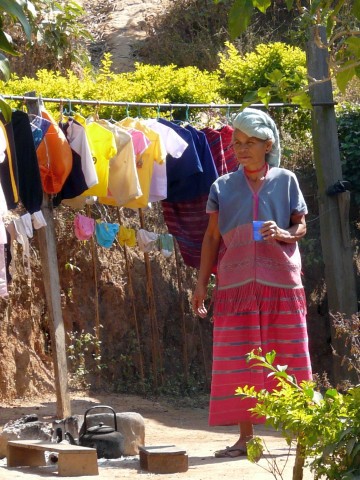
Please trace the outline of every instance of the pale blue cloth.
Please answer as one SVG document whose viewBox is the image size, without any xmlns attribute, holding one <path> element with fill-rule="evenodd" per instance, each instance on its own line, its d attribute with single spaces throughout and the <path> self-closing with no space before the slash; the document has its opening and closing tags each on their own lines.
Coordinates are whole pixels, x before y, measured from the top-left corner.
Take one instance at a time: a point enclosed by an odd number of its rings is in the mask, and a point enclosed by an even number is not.
<svg viewBox="0 0 360 480">
<path fill-rule="evenodd" d="M 250 137 L 255 137 L 263 140 L 272 139 L 272 148 L 270 152 L 266 154 L 266 161 L 270 166 L 279 167 L 281 156 L 281 150 L 278 130 L 275 123 L 269 115 L 263 111 L 251 108 L 246 108 L 236 116 L 233 121 L 233 128 L 241 131 Z"/>
</svg>

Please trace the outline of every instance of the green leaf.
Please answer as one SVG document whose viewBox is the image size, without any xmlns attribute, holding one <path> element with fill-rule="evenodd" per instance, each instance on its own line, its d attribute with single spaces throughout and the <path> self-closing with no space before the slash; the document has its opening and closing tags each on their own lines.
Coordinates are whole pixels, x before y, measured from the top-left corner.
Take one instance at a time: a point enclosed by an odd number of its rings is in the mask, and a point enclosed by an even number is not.
<svg viewBox="0 0 360 480">
<path fill-rule="evenodd" d="M 11 121 L 12 111 L 11 107 L 8 104 L 3 98 L 4 97 L 0 96 L 0 108 L 6 122 L 7 123 L 9 123 Z"/>
<path fill-rule="evenodd" d="M 5 56 L 0 53 L 0 72 L 6 82 L 10 79 L 10 68 L 9 61 Z"/>
<path fill-rule="evenodd" d="M 268 363 L 272 365 L 274 361 L 276 356 L 276 352 L 273 349 L 273 351 L 266 353 L 265 358 Z"/>
<path fill-rule="evenodd" d="M 325 393 L 325 397 L 336 398 L 338 395 L 338 391 L 335 389 L 328 389 Z"/>
<path fill-rule="evenodd" d="M 360 20 L 360 0 L 354 0 L 353 5 L 351 11 L 352 14 L 359 20 Z"/>
<path fill-rule="evenodd" d="M 294 0 L 285 0 L 286 6 L 288 11 L 292 10 L 293 8 L 293 6 Z"/>
<path fill-rule="evenodd" d="M 235 0 L 229 12 L 229 30 L 231 38 L 234 39 L 244 32 L 245 32 L 250 22 L 254 9 L 253 5 L 252 0 Z"/>
<path fill-rule="evenodd" d="M 280 82 L 284 76 L 283 72 L 282 72 L 278 69 L 276 69 L 274 70 L 268 74 L 266 74 L 266 78 L 268 78 L 271 82 L 276 83 Z"/>
<path fill-rule="evenodd" d="M 25 14 L 24 11 L 20 5 L 16 0 L 0 0 L 0 10 L 2 10 L 17 18 L 20 22 L 29 41 L 31 37 L 31 27 Z"/>
<path fill-rule="evenodd" d="M 305 109 L 309 109 L 311 110 L 313 108 L 311 103 L 311 99 L 309 95 L 305 92 L 304 92 L 291 96 L 291 103 L 296 104 Z"/>
<path fill-rule="evenodd" d="M 255 102 L 258 101 L 258 92 L 256 91 L 248 91 L 244 97 L 244 103 L 250 104 Z M 265 358 L 264 359 L 265 361 Z"/>
<path fill-rule="evenodd" d="M 351 53 L 357 57 L 359 57 L 360 55 L 360 38 L 355 36 L 354 36 L 347 38 L 346 42 L 348 45 L 348 49 Z"/>
<path fill-rule="evenodd" d="M 11 39 L 6 33 L 1 30 L 0 31 L 0 49 L 8 54 L 10 54 L 14 56 L 19 56 L 19 54 L 14 48 L 12 44 Z"/>
<path fill-rule="evenodd" d="M 344 69 L 336 74 L 336 82 L 339 89 L 342 93 L 345 93 L 348 82 L 352 79 L 355 74 L 355 69 L 354 67 L 346 68 L 346 63 L 343 67 Z"/>
<path fill-rule="evenodd" d="M 267 10 L 271 5 L 271 0 L 253 0 L 253 6 L 257 8 L 258 10 L 264 14 L 265 14 Z"/>
</svg>

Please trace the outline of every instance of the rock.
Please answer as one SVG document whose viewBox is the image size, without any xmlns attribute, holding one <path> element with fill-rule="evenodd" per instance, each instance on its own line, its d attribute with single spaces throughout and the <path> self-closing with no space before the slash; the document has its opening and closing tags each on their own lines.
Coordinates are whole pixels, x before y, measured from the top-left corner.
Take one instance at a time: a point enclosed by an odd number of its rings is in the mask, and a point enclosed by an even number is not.
<svg viewBox="0 0 360 480">
<path fill-rule="evenodd" d="M 19 419 L 6 423 L 0 435 L 0 458 L 6 457 L 7 453 L 7 442 L 10 440 L 21 440 L 36 439 L 50 442 L 52 437 L 52 432 L 51 425 L 47 423 L 39 421 L 31 421 L 28 415 Z"/>
<path fill-rule="evenodd" d="M 67 438 L 65 434 L 69 434 L 75 440 L 77 440 L 79 435 L 79 428 L 80 416 L 74 415 L 61 420 L 54 420 L 52 423 L 52 442 L 59 443 Z"/>
<path fill-rule="evenodd" d="M 124 436 L 123 455 L 126 456 L 131 456 L 139 454 L 139 446 L 145 446 L 145 423 L 143 417 L 139 414 L 135 412 L 125 412 L 121 413 L 116 413 L 117 427 L 118 431 Z M 95 414 L 90 414 L 86 416 L 86 428 L 97 425 L 101 422 L 105 425 L 114 427 L 114 415 L 110 413 L 99 413 Z M 84 432 L 84 424 L 81 425 L 80 432 L 80 437 Z"/>
</svg>

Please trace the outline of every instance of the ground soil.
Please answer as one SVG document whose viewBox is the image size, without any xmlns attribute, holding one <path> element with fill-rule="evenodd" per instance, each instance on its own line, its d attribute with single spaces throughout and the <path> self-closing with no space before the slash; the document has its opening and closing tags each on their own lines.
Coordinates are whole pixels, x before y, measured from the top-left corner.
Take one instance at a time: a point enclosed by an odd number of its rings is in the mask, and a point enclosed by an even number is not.
<svg viewBox="0 0 360 480">
<path fill-rule="evenodd" d="M 99 459 L 99 480 L 121 479 L 150 478 L 172 479 L 217 480 L 221 478 L 225 480 L 248 480 L 252 478 L 259 480 L 270 480 L 274 478 L 291 479 L 294 460 L 294 451 L 291 451 L 288 459 L 288 450 L 283 438 L 263 426 L 256 427 L 256 433 L 264 439 L 270 452 L 265 455 L 258 464 L 252 464 L 244 457 L 233 459 L 219 459 L 214 457 L 213 452 L 231 444 L 237 437 L 237 427 L 209 427 L 207 423 L 207 407 L 199 408 L 182 406 L 177 407 L 164 402 L 149 400 L 137 396 L 117 395 L 98 395 L 94 396 L 78 395 L 72 397 L 72 414 L 84 414 L 87 408 L 97 403 L 111 405 L 117 412 L 135 411 L 141 414 L 145 421 L 145 442 L 147 446 L 174 445 L 186 450 L 188 455 L 189 467 L 188 472 L 157 475 L 141 470 L 138 456 L 111 460 Z M 44 396 L 40 399 L 26 402 L 20 400 L 7 404 L 0 404 L 0 428 L 10 419 L 20 418 L 24 414 L 36 413 L 40 420 L 51 421 L 56 411 L 56 402 L 54 396 Z M 20 467 L 7 469 L 5 458 L 0 463 L 0 480 L 21 480 L 52 479 L 57 477 L 56 467 Z M 270 463 L 275 461 L 280 469 L 284 469 L 282 477 L 275 477 L 268 471 Z M 309 470 L 305 470 L 304 480 L 313 478 Z M 95 477 L 81 477 L 90 479 Z"/>
</svg>

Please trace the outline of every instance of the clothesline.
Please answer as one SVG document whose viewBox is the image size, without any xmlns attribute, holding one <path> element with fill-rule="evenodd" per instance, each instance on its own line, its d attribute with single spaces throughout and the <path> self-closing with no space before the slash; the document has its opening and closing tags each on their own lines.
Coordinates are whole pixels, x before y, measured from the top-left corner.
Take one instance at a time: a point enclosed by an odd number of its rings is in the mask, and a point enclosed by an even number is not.
<svg viewBox="0 0 360 480">
<path fill-rule="evenodd" d="M 60 103 L 68 102 L 69 104 L 92 105 L 100 105 L 130 107 L 142 107 L 173 108 L 179 108 L 222 109 L 241 108 L 244 104 L 226 104 L 204 103 L 171 103 L 149 102 L 133 102 L 117 101 L 95 100 L 70 99 L 66 98 L 54 98 L 38 96 L 5 95 L 4 95 L 2 95 L 3 99 L 26 101 L 34 101 L 54 103 Z M 298 108 L 299 105 L 291 103 L 286 103 L 278 102 L 276 103 L 269 103 L 267 106 L 263 104 L 253 104 L 250 106 L 257 108 L 278 108 L 285 107 Z M 325 106 L 334 105 L 334 102 L 319 102 L 311 104 L 314 106 Z"/>
<path fill-rule="evenodd" d="M 3 95 L 2 95 L 3 98 L 12 100 L 39 101 L 53 103 L 62 103 L 67 102 L 72 104 L 89 105 L 98 105 L 139 107 L 180 108 L 205 108 L 209 109 L 214 108 L 238 108 L 242 107 L 242 104 L 224 104 L 202 103 L 171 103 L 149 102 L 134 102 L 116 101 L 94 100 L 71 99 L 65 98 L 53 98 L 38 96 Z M 280 103 L 273 103 L 268 105 L 270 107 L 295 106 L 294 104 Z M 265 104 L 253 104 L 254 107 L 265 107 Z"/>
</svg>

